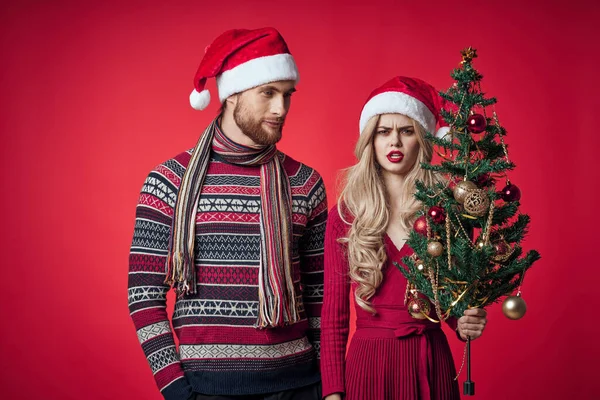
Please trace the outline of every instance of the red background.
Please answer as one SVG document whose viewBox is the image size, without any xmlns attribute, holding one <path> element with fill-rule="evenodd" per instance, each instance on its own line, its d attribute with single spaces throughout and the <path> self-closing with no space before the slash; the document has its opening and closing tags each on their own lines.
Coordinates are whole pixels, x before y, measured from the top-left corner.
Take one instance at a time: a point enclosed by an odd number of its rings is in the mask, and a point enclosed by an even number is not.
<svg viewBox="0 0 600 400">
<path fill-rule="evenodd" d="M 7 1 L 0 6 L 0 55 L 2 206 L 4 213 L 1 316 L 0 395 L 3 399 L 160 399 L 129 317 L 126 300 L 127 260 L 137 199 L 144 177 L 155 165 L 192 146 L 217 109 L 215 100 L 205 112 L 195 112 L 187 104 L 194 74 L 206 45 L 227 28 L 275 26 L 284 34 L 302 74 L 280 148 L 319 170 L 327 184 L 330 206 L 336 202 L 336 171 L 352 164 L 360 109 L 370 90 L 397 74 L 420 77 L 445 90 L 451 83 L 449 73 L 460 59 L 459 50 L 470 44 L 479 50 L 475 66 L 484 74 L 483 89 L 498 98 L 497 112 L 509 134 L 510 156 L 519 166 L 510 177 L 523 191 L 522 207 L 533 219 L 526 247 L 539 249 L 543 258 L 526 277 L 523 294 L 530 310 L 521 321 L 508 321 L 497 305 L 490 308 L 488 330 L 473 346 L 473 374 L 479 399 L 590 399 L 598 392 L 597 363 L 599 355 L 596 292 L 599 275 L 596 248 L 598 160 L 597 99 L 598 30 L 599 8 L 592 1 L 538 2 L 430 2 L 370 1 L 364 4 L 276 1 L 167 2 L 146 0 L 130 2 Z M 455 361 L 460 364 L 463 346 L 450 336 Z"/>
</svg>

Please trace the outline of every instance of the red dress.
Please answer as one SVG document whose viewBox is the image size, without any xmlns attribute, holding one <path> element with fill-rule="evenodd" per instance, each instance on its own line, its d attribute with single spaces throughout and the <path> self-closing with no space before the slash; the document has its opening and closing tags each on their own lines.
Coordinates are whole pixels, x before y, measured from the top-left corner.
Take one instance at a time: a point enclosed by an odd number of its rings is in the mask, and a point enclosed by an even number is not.
<svg viewBox="0 0 600 400">
<path fill-rule="evenodd" d="M 349 301 L 350 287 L 356 284 L 351 283 L 348 274 L 349 268 L 344 245 L 337 242 L 338 238 L 346 236 L 348 227 L 340 218 L 335 206 L 329 214 L 325 240 L 325 275 L 324 298 L 321 327 L 321 370 L 324 396 L 338 392 L 345 393 L 345 400 L 452 400 L 460 398 L 453 359 L 446 337 L 438 323 L 412 318 L 404 304 L 404 297 L 407 281 L 392 261 L 400 262 L 403 257 L 411 254 L 412 250 L 405 244 L 399 251 L 387 235 L 384 240 L 388 260 L 383 270 L 384 279 L 371 301 L 377 312 L 375 316 L 365 311 L 353 301 L 356 311 L 356 329 L 345 358 L 349 327 L 350 306 Z M 456 328 L 456 319 L 448 320 L 450 326 Z M 437 319 L 432 304 L 430 317 Z"/>
</svg>

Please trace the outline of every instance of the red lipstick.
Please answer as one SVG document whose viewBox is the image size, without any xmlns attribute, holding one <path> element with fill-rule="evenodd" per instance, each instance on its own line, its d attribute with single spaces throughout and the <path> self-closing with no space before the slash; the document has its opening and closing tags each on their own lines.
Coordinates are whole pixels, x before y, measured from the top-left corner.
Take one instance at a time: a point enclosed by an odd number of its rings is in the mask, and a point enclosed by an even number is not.
<svg viewBox="0 0 600 400">
<path fill-rule="evenodd" d="M 404 155 L 401 151 L 395 150 L 387 154 L 387 158 L 390 162 L 394 163 L 398 163 L 401 162 L 404 156 Z"/>
</svg>

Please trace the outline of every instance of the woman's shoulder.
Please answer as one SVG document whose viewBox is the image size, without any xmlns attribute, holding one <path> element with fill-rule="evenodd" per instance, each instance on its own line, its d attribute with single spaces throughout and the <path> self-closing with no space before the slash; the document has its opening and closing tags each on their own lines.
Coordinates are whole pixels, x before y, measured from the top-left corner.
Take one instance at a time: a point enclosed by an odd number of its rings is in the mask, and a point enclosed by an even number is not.
<svg viewBox="0 0 600 400">
<path fill-rule="evenodd" d="M 347 230 L 350 226 L 352 220 L 352 216 L 348 210 L 341 204 L 336 204 L 329 210 L 327 224 L 332 226 L 336 230 Z M 341 213 L 339 212 L 341 208 Z"/>
</svg>

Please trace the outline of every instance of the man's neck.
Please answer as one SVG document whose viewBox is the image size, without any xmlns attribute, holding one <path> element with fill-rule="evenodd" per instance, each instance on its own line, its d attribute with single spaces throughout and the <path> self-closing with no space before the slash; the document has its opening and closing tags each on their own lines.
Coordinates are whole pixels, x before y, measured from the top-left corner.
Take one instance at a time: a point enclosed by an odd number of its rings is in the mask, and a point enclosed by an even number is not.
<svg viewBox="0 0 600 400">
<path fill-rule="evenodd" d="M 235 142 L 242 145 L 250 147 L 256 147 L 257 145 L 254 141 L 244 134 L 236 123 L 233 117 L 233 113 L 225 110 L 222 115 L 220 119 L 220 126 L 221 130 L 226 137 Z"/>
</svg>

